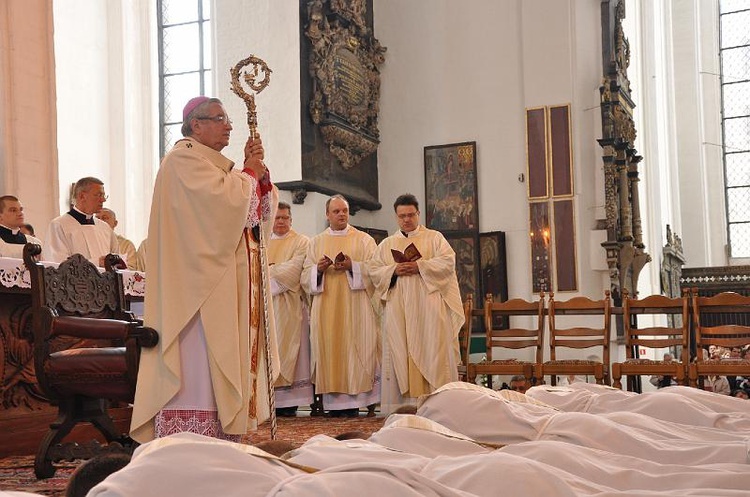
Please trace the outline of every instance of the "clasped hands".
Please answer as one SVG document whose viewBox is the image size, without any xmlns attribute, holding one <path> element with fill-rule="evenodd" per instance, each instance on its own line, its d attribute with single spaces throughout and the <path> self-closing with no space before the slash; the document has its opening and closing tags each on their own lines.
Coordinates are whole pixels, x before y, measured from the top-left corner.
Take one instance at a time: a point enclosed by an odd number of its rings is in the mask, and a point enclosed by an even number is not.
<svg viewBox="0 0 750 497">
<path fill-rule="evenodd" d="M 337 261 L 335 262 L 325 255 L 318 260 L 317 265 L 317 271 L 320 276 L 330 267 L 337 271 L 344 271 L 342 270 L 351 271 L 352 269 L 352 262 L 351 257 L 345 254 L 340 254 L 344 257 L 337 257 Z"/>
<path fill-rule="evenodd" d="M 417 262 L 413 261 L 414 262 L 405 262 L 397 263 L 394 273 L 396 276 L 400 276 L 413 275 L 419 274 L 419 268 Z"/>
<path fill-rule="evenodd" d="M 246 171 L 251 172 L 259 182 L 265 177 L 268 170 L 263 160 L 264 158 L 264 148 L 259 133 L 255 133 L 255 136 L 250 136 L 247 141 L 244 148 L 244 167 Z"/>
</svg>

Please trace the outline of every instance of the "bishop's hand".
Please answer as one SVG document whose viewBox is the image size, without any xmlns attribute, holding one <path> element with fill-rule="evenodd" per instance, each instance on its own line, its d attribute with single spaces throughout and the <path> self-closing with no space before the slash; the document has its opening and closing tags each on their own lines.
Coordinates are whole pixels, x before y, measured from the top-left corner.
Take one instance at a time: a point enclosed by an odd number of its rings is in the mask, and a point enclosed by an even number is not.
<svg viewBox="0 0 750 497">
<path fill-rule="evenodd" d="M 260 136 L 257 132 L 254 137 L 249 137 L 245 145 L 244 150 L 245 159 L 244 162 L 244 170 L 253 174 L 258 181 L 262 180 L 265 176 L 268 170 L 263 160 L 264 158 L 264 148 Z"/>
</svg>

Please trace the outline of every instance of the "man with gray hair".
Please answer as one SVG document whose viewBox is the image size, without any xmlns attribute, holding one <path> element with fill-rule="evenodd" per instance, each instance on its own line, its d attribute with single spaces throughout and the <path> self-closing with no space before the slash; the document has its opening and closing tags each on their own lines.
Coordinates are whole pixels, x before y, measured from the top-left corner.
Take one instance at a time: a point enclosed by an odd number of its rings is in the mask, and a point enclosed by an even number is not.
<svg viewBox="0 0 750 497">
<path fill-rule="evenodd" d="M 93 177 L 84 177 L 77 181 L 73 190 L 73 207 L 66 213 L 54 219 L 50 223 L 47 233 L 43 256 L 43 260 L 61 262 L 74 254 L 79 253 L 96 265 L 103 267 L 105 255 L 118 253 L 119 245 L 115 234 L 107 223 L 95 217 L 101 210 L 108 197 L 105 193 L 104 184 L 100 179 Z"/>
<path fill-rule="evenodd" d="M 264 162 L 264 149 L 259 135 L 250 136 L 245 144 L 243 170 L 234 170 L 234 162 L 220 152 L 228 145 L 233 127 L 225 108 L 219 99 L 200 96 L 188 101 L 183 110 L 183 136 L 163 159 L 155 182 L 149 222 L 147 259 L 148 283 L 144 306 L 144 322 L 159 332 L 159 345 L 142 352 L 131 424 L 131 436 L 140 443 L 184 431 L 236 441 L 270 416 L 269 384 L 275 380 L 279 367 L 272 307 L 264 308 L 261 273 L 269 271 L 260 258 L 260 240 L 270 236 L 278 199 L 278 191 L 270 181 L 270 174 Z M 272 366 L 267 369 L 267 356 Z"/>
</svg>

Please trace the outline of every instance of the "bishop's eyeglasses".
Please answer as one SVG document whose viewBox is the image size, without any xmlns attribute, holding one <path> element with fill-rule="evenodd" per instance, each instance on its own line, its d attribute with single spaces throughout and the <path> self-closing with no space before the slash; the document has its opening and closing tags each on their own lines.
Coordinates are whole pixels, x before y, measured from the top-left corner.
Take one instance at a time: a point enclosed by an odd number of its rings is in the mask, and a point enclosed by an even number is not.
<svg viewBox="0 0 750 497">
<path fill-rule="evenodd" d="M 219 115 L 215 116 L 208 116 L 196 117 L 196 119 L 201 120 L 208 120 L 212 121 L 216 123 L 225 125 L 227 124 L 232 125 L 232 120 L 228 116 L 224 115 Z"/>
</svg>

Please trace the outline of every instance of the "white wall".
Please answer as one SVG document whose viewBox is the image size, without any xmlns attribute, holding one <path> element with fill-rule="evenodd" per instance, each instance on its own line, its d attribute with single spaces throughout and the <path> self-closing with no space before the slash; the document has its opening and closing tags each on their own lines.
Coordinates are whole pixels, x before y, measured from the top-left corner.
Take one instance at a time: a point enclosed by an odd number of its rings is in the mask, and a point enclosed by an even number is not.
<svg viewBox="0 0 750 497">
<path fill-rule="evenodd" d="M 104 181 L 109 200 L 106 205 L 117 213 L 120 223 L 117 230 L 138 244 L 146 235 L 153 181 L 158 165 L 158 105 L 154 74 L 155 49 L 154 2 L 147 0 L 120 0 L 103 2 L 99 0 L 58 0 L 54 4 L 55 50 L 56 61 L 58 154 L 59 164 L 59 210 L 51 217 L 67 210 L 69 186 L 83 176 L 94 176 Z"/>
<path fill-rule="evenodd" d="M 679 209 L 683 231 L 682 239 L 688 266 L 722 266 L 728 262 L 724 248 L 727 242 L 724 211 L 723 168 L 721 153 L 721 142 L 717 22 L 718 8 L 714 0 L 673 0 L 671 4 L 674 80 L 674 118 L 677 148 L 670 167 L 679 167 L 680 204 Z"/>
<path fill-rule="evenodd" d="M 526 171 L 525 132 L 525 108 L 571 103 L 576 198 L 578 255 L 580 290 L 592 296 L 603 290 L 601 273 L 590 271 L 589 231 L 595 227 L 595 206 L 602 203 L 600 188 L 595 186 L 596 171 L 602 167 L 597 142 L 598 87 L 601 73 L 599 4 L 585 1 L 559 1 L 541 0 L 472 2 L 470 8 L 465 4 L 448 0 L 375 0 L 375 35 L 388 50 L 382 71 L 379 162 L 381 201 L 387 207 L 395 196 L 407 190 L 424 197 L 423 147 L 464 141 L 477 141 L 480 231 L 506 231 L 510 295 L 529 298 L 531 293 L 526 184 L 518 182 L 518 175 Z M 394 224 L 388 207 L 376 215 L 376 222 L 386 226 Z"/>
<path fill-rule="evenodd" d="M 267 162 L 274 181 L 285 181 L 298 180 L 301 174 L 300 83 L 298 21 L 298 3 L 291 1 L 265 0 L 215 0 L 212 14 L 215 37 L 214 74 L 215 96 L 221 99 L 235 124 L 230 145 L 223 153 L 236 161 L 242 161 L 243 147 L 248 135 L 245 103 L 231 91 L 230 69 L 251 54 L 263 59 L 272 71 L 270 84 L 256 96 L 258 128 L 265 146 Z"/>
</svg>

